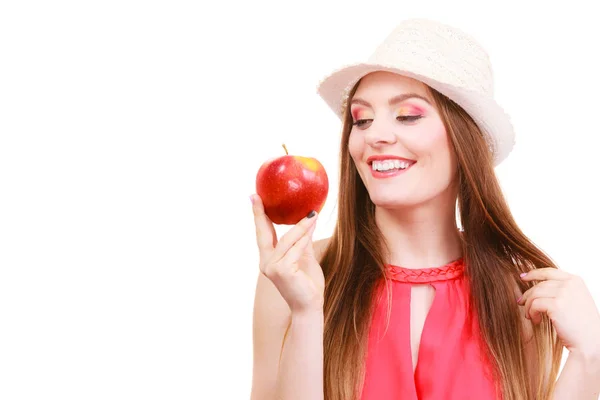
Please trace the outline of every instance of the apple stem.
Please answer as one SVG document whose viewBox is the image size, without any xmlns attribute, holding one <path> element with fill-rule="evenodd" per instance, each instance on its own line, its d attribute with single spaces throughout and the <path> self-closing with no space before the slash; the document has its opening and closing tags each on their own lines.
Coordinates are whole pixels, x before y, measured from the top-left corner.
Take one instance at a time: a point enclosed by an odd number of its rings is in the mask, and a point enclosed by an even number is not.
<svg viewBox="0 0 600 400">
<path fill-rule="evenodd" d="M 283 147 L 287 156 L 288 154 L 289 156 L 288 151 L 286 147 L 285 144 L 282 144 Z"/>
</svg>

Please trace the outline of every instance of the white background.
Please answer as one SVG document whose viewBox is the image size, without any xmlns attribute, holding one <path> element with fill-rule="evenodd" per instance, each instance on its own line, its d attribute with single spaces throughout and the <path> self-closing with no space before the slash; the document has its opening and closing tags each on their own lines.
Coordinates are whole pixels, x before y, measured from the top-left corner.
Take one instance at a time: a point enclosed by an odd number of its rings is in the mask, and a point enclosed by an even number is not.
<svg viewBox="0 0 600 400">
<path fill-rule="evenodd" d="M 328 237 L 335 222 L 339 121 L 314 92 L 319 79 L 337 67 L 366 57 L 403 17 L 429 17 L 453 24 L 476 36 L 489 52 L 494 66 L 497 99 L 511 115 L 517 131 L 517 147 L 497 172 L 518 223 L 562 268 L 585 277 L 590 290 L 600 304 L 598 180 L 600 62 L 596 56 L 600 27 L 587 1 L 568 1 L 561 9 L 545 2 L 349 1 L 311 2 L 86 1 L 56 2 L 4 1 L 0 8 L 0 399 L 249 399 L 252 367 L 252 306 L 258 266 L 249 196 L 254 190 L 254 177 L 262 161 L 283 154 L 282 143 L 294 154 L 319 158 L 328 171 L 332 188 L 314 237 Z"/>
</svg>

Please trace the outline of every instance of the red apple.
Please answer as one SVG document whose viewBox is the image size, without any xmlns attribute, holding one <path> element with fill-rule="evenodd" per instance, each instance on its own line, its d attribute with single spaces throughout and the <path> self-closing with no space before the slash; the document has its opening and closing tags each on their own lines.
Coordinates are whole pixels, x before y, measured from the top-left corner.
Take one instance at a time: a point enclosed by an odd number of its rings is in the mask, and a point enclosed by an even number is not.
<svg viewBox="0 0 600 400">
<path fill-rule="evenodd" d="M 320 212 L 324 205 L 329 189 L 328 177 L 322 164 L 314 158 L 289 155 L 285 145 L 283 145 L 286 155 L 264 162 L 259 169 L 256 178 L 256 189 L 263 202 L 266 214 L 273 223 L 281 225 L 295 225 L 311 211 Z"/>
</svg>

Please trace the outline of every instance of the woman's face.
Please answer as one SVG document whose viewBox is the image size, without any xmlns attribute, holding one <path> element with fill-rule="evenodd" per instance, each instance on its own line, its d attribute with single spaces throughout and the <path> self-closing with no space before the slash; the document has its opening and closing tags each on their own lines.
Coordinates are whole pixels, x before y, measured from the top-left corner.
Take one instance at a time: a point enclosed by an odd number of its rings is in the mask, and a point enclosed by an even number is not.
<svg viewBox="0 0 600 400">
<path fill-rule="evenodd" d="M 351 112 L 353 124 L 349 138 L 349 151 L 374 204 L 386 208 L 396 208 L 423 204 L 445 194 L 449 201 L 454 201 L 451 195 L 450 187 L 456 174 L 456 161 L 444 125 L 424 84 L 414 79 L 387 72 L 376 72 L 363 77 L 351 101 Z"/>
</svg>

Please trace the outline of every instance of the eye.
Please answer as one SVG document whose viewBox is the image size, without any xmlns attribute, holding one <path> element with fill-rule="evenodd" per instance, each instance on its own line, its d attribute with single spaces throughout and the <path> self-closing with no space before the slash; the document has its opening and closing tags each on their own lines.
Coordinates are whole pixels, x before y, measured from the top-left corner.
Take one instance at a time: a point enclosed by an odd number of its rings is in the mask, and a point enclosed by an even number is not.
<svg viewBox="0 0 600 400">
<path fill-rule="evenodd" d="M 398 116 L 397 119 L 398 120 L 401 122 L 412 122 L 416 121 L 421 118 L 422 118 L 422 115 L 410 115 L 406 116 Z"/>
<path fill-rule="evenodd" d="M 361 127 L 367 124 L 368 123 L 372 122 L 372 119 L 360 119 L 354 122 L 353 123 L 354 126 Z"/>
</svg>

